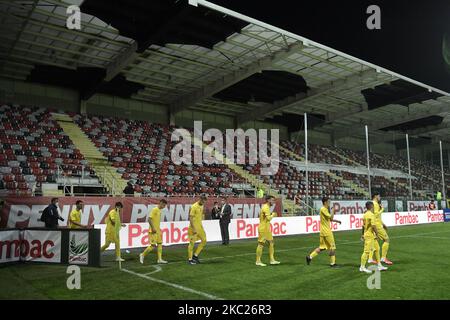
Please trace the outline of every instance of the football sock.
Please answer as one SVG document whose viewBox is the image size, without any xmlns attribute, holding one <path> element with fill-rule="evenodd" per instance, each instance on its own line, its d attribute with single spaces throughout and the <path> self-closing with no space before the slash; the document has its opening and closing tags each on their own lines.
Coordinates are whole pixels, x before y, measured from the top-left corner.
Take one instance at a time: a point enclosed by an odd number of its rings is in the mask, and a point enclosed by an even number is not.
<svg viewBox="0 0 450 320">
<path fill-rule="evenodd" d="M 384 242 L 382 246 L 382 258 L 385 259 L 386 259 L 389 248 L 389 244 L 388 242 Z"/>
</svg>

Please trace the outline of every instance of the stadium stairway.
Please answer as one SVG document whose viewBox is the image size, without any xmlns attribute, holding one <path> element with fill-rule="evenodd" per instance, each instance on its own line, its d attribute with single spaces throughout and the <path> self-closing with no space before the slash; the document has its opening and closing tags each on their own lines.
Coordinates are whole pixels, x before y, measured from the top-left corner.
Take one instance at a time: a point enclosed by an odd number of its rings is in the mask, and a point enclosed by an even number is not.
<svg viewBox="0 0 450 320">
<path fill-rule="evenodd" d="M 122 195 L 122 192 L 127 183 L 116 170 L 108 161 L 92 142 L 89 138 L 73 120 L 70 116 L 63 114 L 53 114 L 52 117 L 69 137 L 73 143 L 80 151 L 95 171 L 100 181 L 107 191 L 114 195 Z"/>
<path fill-rule="evenodd" d="M 409 185 L 410 184 L 401 182 L 389 177 L 384 177 L 393 183 L 401 186 L 407 190 L 409 190 Z M 415 171 L 411 170 L 411 173 L 415 175 L 415 176 L 419 176 L 427 180 L 429 180 L 429 177 L 425 176 L 422 174 L 418 172 L 413 172 Z M 427 197 L 427 193 L 419 190 L 415 190 L 419 195 L 419 196 L 424 198 L 425 200 Z M 376 157 L 380 157 L 380 155 L 376 154 L 375 155 Z M 406 168 L 402 168 L 406 171 L 408 169 Z"/>
<path fill-rule="evenodd" d="M 277 190 L 270 188 L 270 186 L 264 183 L 260 178 L 246 170 L 240 166 L 233 163 L 222 154 L 217 153 L 210 147 L 201 141 L 194 138 L 194 145 L 202 146 L 203 150 L 214 157 L 219 161 L 224 164 L 242 178 L 244 179 L 255 188 L 260 188 L 264 191 L 265 195 L 271 195 L 277 198 L 281 198 L 283 202 L 283 210 L 287 211 L 288 215 L 295 215 L 303 209 L 295 203 L 295 201 L 288 199 L 284 198 Z"/>
<path fill-rule="evenodd" d="M 356 166 L 364 166 L 364 164 L 362 164 L 339 153 L 335 151 L 325 147 L 322 148 L 324 148 L 329 152 L 341 158 L 342 159 L 346 160 L 351 163 L 352 163 Z M 399 181 L 395 179 L 390 177 L 384 176 L 385 180 L 386 179 L 395 185 L 398 185 L 402 187 L 402 188 L 409 189 L 409 186 L 406 184 Z M 426 195 L 422 193 L 422 196 L 426 196 Z M 369 195 L 367 192 L 367 197 L 369 197 Z"/>
<path fill-rule="evenodd" d="M 353 190 L 360 194 L 362 194 L 367 197 L 369 197 L 369 193 L 364 189 L 359 186 L 352 181 L 344 179 L 344 178 L 339 176 L 332 172 L 327 171 L 326 174 L 333 179 L 341 181 L 341 182 L 344 186 L 348 187 Z M 280 149 L 282 150 L 288 154 L 293 158 L 299 161 L 303 161 L 305 160 L 303 157 L 280 145 Z M 341 155 L 333 150 L 326 149 L 330 152 L 334 154 L 339 157 L 344 158 L 346 158 L 342 155 Z M 352 160 L 348 159 L 350 161 L 354 163 L 357 163 Z"/>
</svg>

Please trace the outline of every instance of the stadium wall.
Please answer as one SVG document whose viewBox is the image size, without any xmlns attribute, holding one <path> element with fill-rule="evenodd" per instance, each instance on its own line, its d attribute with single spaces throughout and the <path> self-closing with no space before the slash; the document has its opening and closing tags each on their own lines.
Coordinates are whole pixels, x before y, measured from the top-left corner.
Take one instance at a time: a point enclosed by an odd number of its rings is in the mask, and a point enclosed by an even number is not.
<svg viewBox="0 0 450 320">
<path fill-rule="evenodd" d="M 152 208 L 158 204 L 159 198 L 141 197 L 59 197 L 59 206 L 60 214 L 65 221 L 60 223 L 61 227 L 67 226 L 68 216 L 71 211 L 75 208 L 75 201 L 80 200 L 84 201 L 84 206 L 81 223 L 85 225 L 99 224 L 103 223 L 109 211 L 113 209 L 116 202 L 121 201 L 124 206 L 121 216 L 122 223 L 135 223 L 146 222 L 148 218 L 148 214 Z M 42 227 L 45 225 L 40 220 L 42 212 L 50 203 L 51 197 L 7 197 L 2 211 L 0 214 L 0 228 L 19 228 Z M 190 197 L 171 197 L 166 199 L 169 201 L 168 207 L 162 210 L 161 221 L 188 221 L 189 211 L 190 207 L 197 199 Z M 230 198 L 229 202 L 232 207 L 232 219 L 247 218 L 257 218 L 264 200 L 253 198 Z M 210 219 L 210 213 L 217 198 L 210 197 L 205 205 L 205 219 Z M 281 199 L 277 199 L 271 210 L 281 215 L 282 211 L 282 203 Z"/>
<path fill-rule="evenodd" d="M 308 143 L 315 144 L 323 145 L 327 146 L 332 145 L 332 141 L 330 135 L 326 133 L 314 131 L 308 131 Z M 292 134 L 292 139 L 295 141 L 302 143 L 304 142 L 304 131 L 299 131 Z"/>
<path fill-rule="evenodd" d="M 8 79 L 4 78 L 0 78 L 0 102 L 49 108 L 70 112 L 82 113 L 115 117 L 119 115 L 124 118 L 136 120 L 143 120 L 156 123 L 169 124 L 169 111 L 167 106 L 131 99 L 125 99 L 120 97 L 103 94 L 95 94 L 89 100 L 85 101 L 80 100 L 79 93 L 75 90 L 55 86 Z M 222 130 L 235 128 L 235 121 L 234 117 L 206 112 L 193 110 L 185 110 L 175 115 L 175 121 L 176 125 L 186 127 L 193 127 L 195 121 L 203 121 L 203 126 L 205 129 L 212 128 L 217 128 Z M 257 121 L 242 124 L 243 129 L 253 128 L 258 129 L 280 129 L 280 139 L 289 139 L 287 127 L 269 122 Z"/>
<path fill-rule="evenodd" d="M 125 118 L 135 120 L 143 120 L 151 122 L 167 124 L 169 120 L 168 108 L 166 106 L 148 103 L 147 102 L 121 98 L 116 96 L 112 96 L 103 94 L 96 94 L 82 104 L 83 113 L 113 117 L 119 116 Z"/>
<path fill-rule="evenodd" d="M 338 140 L 333 144 L 332 136 L 326 133 L 311 130 L 308 133 L 308 139 L 309 143 L 313 144 L 317 144 L 325 146 L 334 146 L 359 151 L 366 152 L 366 147 L 365 140 L 357 138 L 349 137 L 343 138 Z M 396 154 L 397 150 L 393 144 L 385 143 L 379 143 L 370 145 L 371 151 L 375 153 L 386 154 Z M 292 134 L 292 139 L 299 142 L 304 143 L 304 132 L 300 131 Z M 423 153 L 421 149 L 417 149 L 411 148 L 411 151 L 417 159 L 423 159 Z"/>
<path fill-rule="evenodd" d="M 23 105 L 36 106 L 46 108 L 50 108 L 73 112 L 79 112 L 80 101 L 79 100 L 79 95 L 77 91 L 60 87 L 8 79 L 0 77 L 0 102 L 11 103 Z"/>
</svg>

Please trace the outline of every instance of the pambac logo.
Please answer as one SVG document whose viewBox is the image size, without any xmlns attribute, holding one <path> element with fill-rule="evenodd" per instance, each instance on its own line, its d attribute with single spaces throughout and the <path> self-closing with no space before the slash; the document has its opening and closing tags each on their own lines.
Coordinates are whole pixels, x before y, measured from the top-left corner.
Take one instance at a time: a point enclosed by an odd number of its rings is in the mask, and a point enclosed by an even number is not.
<svg viewBox="0 0 450 320">
<path fill-rule="evenodd" d="M 88 264 L 89 240 L 89 236 L 88 232 L 71 232 L 69 236 L 70 237 L 69 248 L 69 263 L 74 264 Z"/>
<path fill-rule="evenodd" d="M 419 218 L 418 214 L 412 214 L 408 212 L 407 214 L 395 213 L 395 224 L 397 225 L 414 224 L 418 224 L 419 222 Z"/>
</svg>

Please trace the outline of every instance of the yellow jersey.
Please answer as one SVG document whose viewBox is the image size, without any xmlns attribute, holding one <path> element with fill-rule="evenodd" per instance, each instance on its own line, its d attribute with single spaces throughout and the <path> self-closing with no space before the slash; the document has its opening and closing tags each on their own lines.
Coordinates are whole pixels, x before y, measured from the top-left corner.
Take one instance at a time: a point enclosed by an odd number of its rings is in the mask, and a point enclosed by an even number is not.
<svg viewBox="0 0 450 320">
<path fill-rule="evenodd" d="M 265 232 L 269 232 L 270 230 L 270 222 L 274 215 L 270 212 L 270 205 L 266 203 L 261 207 L 260 216 L 260 221 L 258 229 L 259 233 Z"/>
<path fill-rule="evenodd" d="M 151 211 L 148 218 L 152 220 L 153 227 L 154 225 L 155 230 L 152 230 L 150 225 L 150 231 L 154 231 L 158 233 L 160 232 L 160 225 L 161 215 L 161 211 L 158 206 L 155 206 Z"/>
<path fill-rule="evenodd" d="M 198 228 L 202 228 L 203 212 L 203 205 L 199 204 L 199 202 L 196 202 L 191 206 L 189 215 L 193 220 L 193 224 L 196 229 Z"/>
<path fill-rule="evenodd" d="M 363 216 L 364 236 L 365 239 L 373 239 L 375 236 L 373 228 L 376 222 L 376 219 L 374 213 L 370 211 L 366 211 Z"/>
<path fill-rule="evenodd" d="M 320 235 L 323 236 L 327 236 L 331 234 L 332 234 L 331 226 L 331 222 L 332 216 L 329 211 L 329 209 L 323 206 L 320 210 Z"/>
<path fill-rule="evenodd" d="M 373 211 L 375 218 L 375 225 L 379 227 L 382 227 L 383 223 L 382 222 L 382 218 L 381 218 L 383 211 L 384 213 L 384 208 L 381 208 L 381 207 L 378 202 L 374 200 L 373 202 L 374 206 L 374 213 Z"/>
<path fill-rule="evenodd" d="M 71 221 L 75 222 L 79 224 L 81 224 L 81 210 L 73 209 L 70 214 L 69 224 L 69 228 L 73 229 L 77 229 L 81 228 L 81 227 L 72 223 L 71 222 Z"/>
<path fill-rule="evenodd" d="M 106 220 L 105 218 L 106 225 L 106 233 L 109 234 L 114 234 L 118 235 L 121 228 L 120 214 L 114 209 L 108 213 Z"/>
</svg>

